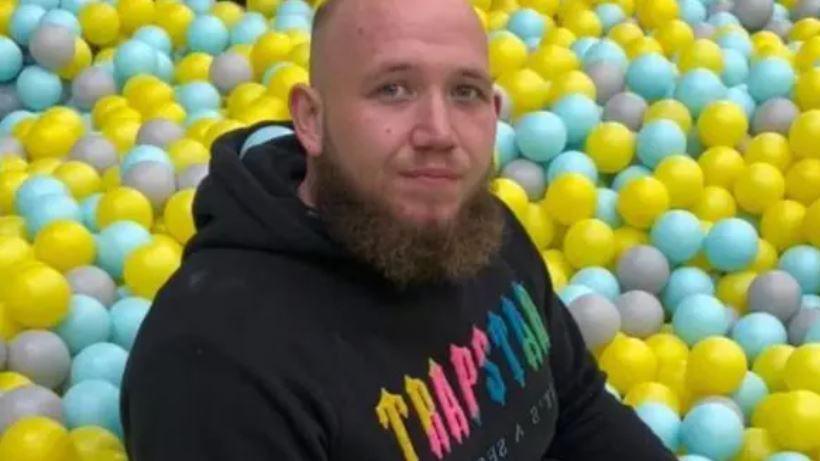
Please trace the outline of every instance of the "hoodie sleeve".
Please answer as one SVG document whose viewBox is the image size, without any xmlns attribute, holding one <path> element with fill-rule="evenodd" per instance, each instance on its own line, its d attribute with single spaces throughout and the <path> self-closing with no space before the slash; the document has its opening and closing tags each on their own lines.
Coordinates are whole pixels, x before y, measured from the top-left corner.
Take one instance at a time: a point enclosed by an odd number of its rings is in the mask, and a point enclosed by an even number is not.
<svg viewBox="0 0 820 461">
<path fill-rule="evenodd" d="M 326 433 L 308 404 L 286 382 L 272 383 L 268 380 L 263 385 L 260 380 L 207 342 L 193 338 L 185 338 L 157 346 L 133 363 L 128 373 L 128 385 L 123 394 L 123 422 L 128 436 L 126 442 L 129 458 L 134 461 L 163 461 L 172 459 L 210 461 L 256 460 L 328 460 Z"/>
<path fill-rule="evenodd" d="M 577 325 L 569 312 L 560 300 L 552 291 L 548 289 L 547 300 L 547 313 L 549 320 L 552 349 L 551 362 L 560 408 L 555 437 L 547 457 L 562 460 L 608 461 L 615 459 L 628 459 L 634 461 L 672 461 L 676 458 L 638 417 L 632 409 L 620 403 L 604 389 L 605 375 L 598 368 L 592 355 L 586 348 Z"/>
</svg>

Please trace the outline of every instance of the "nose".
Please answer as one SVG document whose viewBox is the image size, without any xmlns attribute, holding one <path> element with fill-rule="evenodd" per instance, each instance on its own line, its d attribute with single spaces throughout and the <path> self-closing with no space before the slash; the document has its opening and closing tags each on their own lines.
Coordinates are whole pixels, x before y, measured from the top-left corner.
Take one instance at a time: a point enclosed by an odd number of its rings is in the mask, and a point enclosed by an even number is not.
<svg viewBox="0 0 820 461">
<path fill-rule="evenodd" d="M 415 149 L 430 151 L 449 151 L 455 147 L 455 136 L 453 129 L 450 110 L 446 97 L 432 91 L 430 95 L 420 100 L 416 114 L 416 125 L 411 134 L 411 143 Z"/>
</svg>

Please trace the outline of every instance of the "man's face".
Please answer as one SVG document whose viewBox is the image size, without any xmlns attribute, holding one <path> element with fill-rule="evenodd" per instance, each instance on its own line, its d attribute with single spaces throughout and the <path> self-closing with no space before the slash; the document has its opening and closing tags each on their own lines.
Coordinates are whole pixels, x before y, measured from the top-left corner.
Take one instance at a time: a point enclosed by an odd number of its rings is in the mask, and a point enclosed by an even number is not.
<svg viewBox="0 0 820 461">
<path fill-rule="evenodd" d="M 388 211 L 394 219 L 412 227 L 446 227 L 457 217 L 471 196 L 486 185 L 486 176 L 491 167 L 497 115 L 488 68 L 485 36 L 469 5 L 461 0 L 418 0 L 411 2 L 396 0 L 349 0 L 349 4 L 340 7 L 337 17 L 327 31 L 328 48 L 323 52 L 323 75 L 318 86 L 323 108 L 323 151 L 331 143 L 338 156 L 333 161 L 361 197 Z"/>
</svg>

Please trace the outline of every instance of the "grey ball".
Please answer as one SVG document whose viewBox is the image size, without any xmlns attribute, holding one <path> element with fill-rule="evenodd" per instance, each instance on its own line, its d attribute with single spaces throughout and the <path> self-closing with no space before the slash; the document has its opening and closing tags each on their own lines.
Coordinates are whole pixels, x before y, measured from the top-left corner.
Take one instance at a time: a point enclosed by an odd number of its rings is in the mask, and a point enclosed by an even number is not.
<svg viewBox="0 0 820 461">
<path fill-rule="evenodd" d="M 11 154 L 20 157 L 25 157 L 25 149 L 23 145 L 16 137 L 12 136 L 0 136 L 0 154 Z"/>
<path fill-rule="evenodd" d="M 765 132 L 776 132 L 788 137 L 789 130 L 795 118 L 799 115 L 800 111 L 798 107 L 790 100 L 785 98 L 772 98 L 760 105 L 756 110 L 752 119 L 751 128 L 754 134 L 759 134 Z"/>
<path fill-rule="evenodd" d="M 0 371 L 3 371 L 5 369 L 7 360 L 7 347 L 5 343 L 1 338 L 0 340 Z"/>
<path fill-rule="evenodd" d="M 643 118 L 648 106 L 645 100 L 637 94 L 630 92 L 621 92 L 611 97 L 607 102 L 604 108 L 603 117 L 603 121 L 612 121 L 621 123 L 633 131 L 639 131 L 643 124 Z"/>
<path fill-rule="evenodd" d="M 741 423 L 745 423 L 745 417 L 743 411 L 735 401 L 728 397 L 719 395 L 712 395 L 697 400 L 692 407 L 707 404 L 718 404 L 723 405 L 732 410 L 739 419 Z"/>
<path fill-rule="evenodd" d="M 43 23 L 32 34 L 29 41 L 29 51 L 38 64 L 45 68 L 56 71 L 62 68 L 71 62 L 74 56 L 75 50 L 75 36 L 71 30 L 63 26 L 51 23 Z"/>
<path fill-rule="evenodd" d="M 621 320 L 621 330 L 628 335 L 640 338 L 646 338 L 658 332 L 662 326 L 664 321 L 664 310 L 660 301 L 653 295 L 644 291 L 634 290 L 622 294 L 615 300 L 615 304 L 619 312 Z"/>
<path fill-rule="evenodd" d="M 709 16 L 711 16 L 721 12 L 730 12 L 733 7 L 733 2 L 729 0 L 718 0 L 708 6 L 708 12 Z"/>
<path fill-rule="evenodd" d="M 96 102 L 103 97 L 117 93 L 117 86 L 113 75 L 103 68 L 99 66 L 90 66 L 79 73 L 74 79 L 71 85 L 72 100 L 78 107 L 84 110 L 91 110 Z"/>
<path fill-rule="evenodd" d="M 29 330 L 18 335 L 10 342 L 8 357 L 8 369 L 24 375 L 37 384 L 54 390 L 65 381 L 70 371 L 71 358 L 68 348 L 60 337 L 51 331 L 41 330 Z"/>
<path fill-rule="evenodd" d="M 748 307 L 750 312 L 766 312 L 773 315 L 785 324 L 796 314 L 800 307 L 802 294 L 801 287 L 792 275 L 782 270 L 773 270 L 757 276 L 750 285 L 748 293 Z"/>
<path fill-rule="evenodd" d="M 670 274 L 670 269 L 668 261 L 664 255 L 654 247 L 646 245 L 639 245 L 630 249 L 623 254 L 617 264 L 617 275 L 623 291 L 641 290 L 656 295 L 660 293 L 666 284 Z"/>
<path fill-rule="evenodd" d="M 11 390 L 0 397 L 0 434 L 16 422 L 26 417 L 37 416 L 47 417 L 61 423 L 64 422 L 61 398 L 51 390 L 38 385 L 28 385 Z"/>
<path fill-rule="evenodd" d="M 117 287 L 115 282 L 107 272 L 96 266 L 81 266 L 70 270 L 66 275 L 66 279 L 71 287 L 74 294 L 79 294 L 88 296 L 97 300 L 106 307 L 110 307 L 116 300 Z"/>
<path fill-rule="evenodd" d="M 177 175 L 177 190 L 181 190 L 189 188 L 196 189 L 209 173 L 209 164 L 195 164 L 189 166 Z"/>
<path fill-rule="evenodd" d="M 735 0 L 732 12 L 738 19 L 745 28 L 751 32 L 755 32 L 760 30 L 771 20 L 774 8 L 774 4 L 773 0 Z"/>
<path fill-rule="evenodd" d="M 497 84 L 494 84 L 494 93 L 499 97 L 501 101 L 501 105 L 499 113 L 499 119 L 505 121 L 510 121 L 512 114 L 512 100 L 505 89 L 501 86 Z"/>
<path fill-rule="evenodd" d="M 100 174 L 110 167 L 117 165 L 119 160 L 115 146 L 107 139 L 103 136 L 98 134 L 88 134 L 78 140 L 72 148 L 69 154 L 70 159 L 82 161 L 94 167 Z"/>
<path fill-rule="evenodd" d="M 185 130 L 175 122 L 164 119 L 153 119 L 142 125 L 138 131 L 136 143 L 139 145 L 153 145 L 161 148 L 165 148 L 171 143 L 182 138 L 185 134 Z"/>
<path fill-rule="evenodd" d="M 621 327 L 621 320 L 619 312 L 616 306 L 604 296 L 593 293 L 576 298 L 568 307 L 569 311 L 577 324 L 588 350 L 594 350 L 612 341 Z"/>
<path fill-rule="evenodd" d="M 794 21 L 806 18 L 816 18 L 820 17 L 820 0 L 798 0 L 798 1 L 791 10 L 791 16 Z"/>
<path fill-rule="evenodd" d="M 585 72 L 595 84 L 597 96 L 596 97 L 598 104 L 604 105 L 615 95 L 623 91 L 625 87 L 625 72 L 621 67 L 611 62 L 603 61 L 596 61 L 585 67 Z"/>
<path fill-rule="evenodd" d="M 0 85 L 0 119 L 12 112 L 18 110 L 23 109 L 23 105 L 21 101 L 14 85 L 12 84 L 8 84 L 4 85 Z"/>
<path fill-rule="evenodd" d="M 802 345 L 805 341 L 806 336 L 809 329 L 813 325 L 815 321 L 820 321 L 820 309 L 802 308 L 793 316 L 788 325 L 788 337 L 789 343 L 795 346 Z"/>
<path fill-rule="evenodd" d="M 239 53 L 229 51 L 222 54 L 213 59 L 209 71 L 209 78 L 218 89 L 223 93 L 229 92 L 238 85 L 244 82 L 252 81 L 253 77 L 252 67 L 247 58 Z"/>
<path fill-rule="evenodd" d="M 791 21 L 779 19 L 774 19 L 767 24 L 764 29 L 774 33 L 778 35 L 782 39 L 787 40 L 790 32 L 793 27 L 793 23 Z"/>
<path fill-rule="evenodd" d="M 693 32 L 696 39 L 704 38 L 711 39 L 714 35 L 716 31 L 716 27 L 708 22 L 701 22 L 693 27 Z"/>
<path fill-rule="evenodd" d="M 546 180 L 544 168 L 536 163 L 526 159 L 517 159 L 508 163 L 501 172 L 501 176 L 513 180 L 523 187 L 531 201 L 537 201 L 543 198 L 546 187 Z"/>
<path fill-rule="evenodd" d="M 136 164 L 125 173 L 122 177 L 122 184 L 139 191 L 148 199 L 155 211 L 161 211 L 169 198 L 173 195 L 176 190 L 176 182 L 173 169 L 169 166 L 163 163 L 152 161 L 144 161 Z"/>
</svg>

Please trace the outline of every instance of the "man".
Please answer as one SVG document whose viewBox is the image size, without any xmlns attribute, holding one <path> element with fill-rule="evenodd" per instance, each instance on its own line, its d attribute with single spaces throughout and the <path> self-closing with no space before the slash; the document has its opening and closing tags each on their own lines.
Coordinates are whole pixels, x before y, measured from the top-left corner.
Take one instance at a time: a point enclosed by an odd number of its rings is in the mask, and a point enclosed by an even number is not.
<svg viewBox="0 0 820 461">
<path fill-rule="evenodd" d="M 239 153 L 248 135 L 260 126 L 226 135 L 214 145 L 210 175 L 200 187 L 194 207 L 198 233 L 186 249 L 184 264 L 159 294 L 133 348 L 125 378 L 122 411 L 128 449 L 133 461 L 188 460 L 544 460 L 658 460 L 675 459 L 637 417 L 605 392 L 604 383 L 571 318 L 552 290 L 542 260 L 521 227 L 487 190 L 499 103 L 493 94 L 484 33 L 470 6 L 462 0 L 331 0 L 315 17 L 311 85 L 295 88 L 290 103 L 296 133 Z"/>
</svg>

